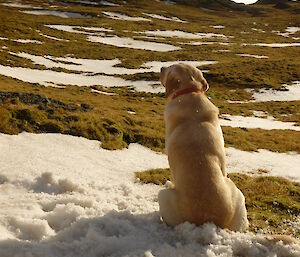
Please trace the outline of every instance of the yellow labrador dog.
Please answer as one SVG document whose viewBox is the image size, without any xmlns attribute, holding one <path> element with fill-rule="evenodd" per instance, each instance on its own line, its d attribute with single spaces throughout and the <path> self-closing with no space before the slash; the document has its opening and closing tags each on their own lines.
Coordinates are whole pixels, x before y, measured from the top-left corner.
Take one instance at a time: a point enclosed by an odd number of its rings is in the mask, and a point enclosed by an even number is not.
<svg viewBox="0 0 300 257">
<path fill-rule="evenodd" d="M 209 87 L 200 70 L 191 66 L 183 64 L 177 64 L 161 69 L 161 81 L 166 89 L 167 104 L 165 109 L 166 135 L 166 149 L 173 181 L 169 188 L 161 191 L 158 197 L 160 208 L 160 213 L 165 223 L 174 226 L 186 221 L 199 225 L 208 222 L 212 222 L 221 227 L 236 231 L 242 231 L 248 228 L 247 212 L 245 206 L 245 199 L 242 193 L 227 176 L 225 169 L 225 159 L 224 140 L 218 120 L 218 108 L 204 95 Z"/>
</svg>

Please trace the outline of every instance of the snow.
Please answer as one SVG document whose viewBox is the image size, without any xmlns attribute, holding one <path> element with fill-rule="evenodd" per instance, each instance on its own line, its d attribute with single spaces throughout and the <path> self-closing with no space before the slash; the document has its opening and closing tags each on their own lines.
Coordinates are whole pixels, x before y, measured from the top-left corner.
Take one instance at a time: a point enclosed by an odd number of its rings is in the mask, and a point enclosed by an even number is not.
<svg viewBox="0 0 300 257">
<path fill-rule="evenodd" d="M 27 11 L 22 11 L 23 13 L 35 15 L 51 15 L 63 18 L 89 18 L 92 16 L 88 15 L 84 15 L 80 13 L 68 12 L 57 11 L 51 10 L 25 10 Z"/>
<path fill-rule="evenodd" d="M 253 45 L 253 46 L 270 47 L 274 48 L 289 47 L 293 47 L 300 46 L 300 43 L 256 43 L 254 44 L 242 44 L 242 46 Z"/>
<path fill-rule="evenodd" d="M 236 54 L 236 55 L 244 57 L 247 57 L 261 59 L 265 59 L 270 58 L 268 56 L 260 55 L 245 54 Z"/>
<path fill-rule="evenodd" d="M 103 75 L 97 75 L 79 74 L 59 72 L 54 71 L 50 70 L 41 70 L 25 68 L 17 67 L 12 67 L 0 65 L 0 74 L 31 83 L 37 83 L 44 86 L 61 87 L 68 85 L 83 86 L 87 86 L 100 85 L 106 87 L 119 87 L 130 86 L 134 87 L 138 91 L 157 93 L 164 92 L 164 87 L 155 85 L 159 82 L 153 81 L 131 81 L 123 79 L 118 77 Z"/>
<path fill-rule="evenodd" d="M 300 27 L 287 27 L 286 31 L 291 34 L 294 34 L 300 31 Z"/>
<path fill-rule="evenodd" d="M 270 89 L 269 90 L 265 89 L 261 89 L 257 92 L 256 93 L 253 89 L 249 89 L 246 91 L 250 92 L 253 92 L 252 97 L 254 98 L 253 102 L 277 101 L 295 101 L 300 100 L 300 81 L 294 81 L 291 86 L 286 84 L 282 85 L 286 88 L 286 91 L 282 91 Z"/>
<path fill-rule="evenodd" d="M 27 39 L 18 39 L 14 40 L 11 40 L 18 43 L 28 44 L 26 43 L 39 44 L 43 44 L 43 42 L 35 40 Z"/>
<path fill-rule="evenodd" d="M 31 5 L 27 4 L 18 3 L 14 3 L 10 2 L 12 3 L 0 3 L 3 5 L 9 7 L 17 8 L 21 8 L 28 9 L 26 8 L 30 9 L 28 8 L 33 9 L 38 9 L 41 7 L 35 7 Z"/>
<path fill-rule="evenodd" d="M 130 69 L 115 66 L 122 63 L 119 59 L 107 60 L 80 59 L 78 58 L 66 57 L 38 56 L 25 53 L 17 53 L 10 52 L 10 54 L 23 58 L 26 58 L 30 60 L 35 64 L 43 65 L 47 68 L 60 68 L 67 69 L 70 73 L 59 72 L 51 70 L 41 70 L 18 67 L 12 67 L 0 65 L 0 74 L 6 76 L 12 77 L 30 83 L 37 83 L 46 86 L 56 86 L 54 87 L 65 85 L 87 86 L 100 85 L 106 87 L 114 87 L 133 86 L 138 91 L 156 93 L 160 93 L 165 91 L 164 87 L 157 81 L 132 81 L 123 79 L 119 77 L 109 76 L 107 75 L 113 75 L 132 74 L 150 72 L 159 72 L 162 66 L 169 66 L 178 62 L 179 61 L 167 62 L 160 62 L 156 61 L 144 63 L 139 69 Z M 180 62 L 196 66 L 215 64 L 217 62 L 211 61 L 182 61 Z M 72 73 L 75 71 L 84 73 Z"/>
<path fill-rule="evenodd" d="M 161 43 L 153 42 L 138 40 L 128 37 L 121 37 L 114 35 L 106 36 L 105 33 L 98 33 L 88 32 L 80 30 L 81 29 L 90 31 L 103 32 L 112 32 L 111 29 L 92 27 L 80 27 L 65 25 L 46 25 L 47 27 L 67 32 L 75 33 L 79 33 L 83 34 L 88 35 L 87 40 L 91 42 L 106 44 L 121 47 L 136 49 L 148 50 L 153 51 L 164 52 L 173 51 L 181 49 L 180 47 L 174 46 L 170 44 Z"/>
<path fill-rule="evenodd" d="M 52 68 L 56 67 L 66 69 L 72 71 L 77 71 L 95 73 L 101 73 L 109 75 L 115 75 L 132 74 L 150 72 L 160 72 L 161 66 L 169 66 L 175 64 L 179 62 L 197 67 L 202 66 L 212 65 L 218 63 L 215 61 L 153 61 L 147 62 L 141 65 L 141 68 L 137 69 L 130 69 L 117 66 L 123 63 L 119 59 L 107 60 L 83 59 L 78 58 L 66 57 L 39 56 L 26 53 L 18 53 L 16 54 L 11 52 L 10 54 L 23 58 L 29 59 L 35 64 L 43 65 L 47 68 Z"/>
<path fill-rule="evenodd" d="M 298 32 L 299 30 L 300 32 L 300 27 L 287 27 L 285 31 L 287 32 L 273 31 L 272 32 L 276 33 L 276 34 L 284 37 L 288 37 Z"/>
<path fill-rule="evenodd" d="M 112 96 L 117 94 L 113 93 L 97 90 L 95 89 L 91 89 L 92 94 L 93 93 L 107 95 Z"/>
<path fill-rule="evenodd" d="M 267 116 L 266 118 L 252 117 L 234 116 L 227 114 L 223 114 L 219 120 L 221 126 L 239 127 L 246 128 L 258 128 L 266 130 L 279 129 L 284 130 L 288 129 L 298 131 L 300 131 L 300 126 L 295 126 L 295 122 L 284 122 L 275 120 L 275 118 L 271 116 Z"/>
<path fill-rule="evenodd" d="M 99 142 L 77 137 L 58 134 L 37 134 L 22 133 L 16 136 L 0 134 L 0 152 L 5 154 L 0 155 L 0 173 L 2 177 L 0 187 L 0 257 L 8 257 L 67 256 L 71 257 L 84 256 L 94 257 L 99 256 L 205 256 L 299 256 L 300 244 L 289 246 L 281 243 L 271 244 L 266 241 L 263 236 L 256 236 L 250 233 L 236 233 L 220 229 L 208 223 L 198 227 L 188 223 L 182 224 L 173 229 L 160 222 L 158 212 L 157 193 L 163 187 L 152 185 L 145 185 L 134 182 L 134 172 L 155 168 L 168 168 L 166 155 L 156 153 L 138 144 L 131 144 L 128 149 L 110 151 L 102 149 Z M 228 158 L 236 157 L 236 165 L 227 168 L 234 172 L 233 168 L 239 169 L 242 165 L 251 170 L 260 161 L 262 165 L 280 171 L 291 172 L 291 168 L 299 167 L 299 156 L 295 155 L 270 153 L 271 152 L 245 153 L 230 148 Z M 272 159 L 273 166 L 268 166 L 268 159 Z M 285 165 L 289 165 L 289 169 L 281 169 Z M 252 154 L 251 162 L 247 154 Z"/>
<path fill-rule="evenodd" d="M 280 176 L 300 183 L 300 155 L 295 153 L 280 153 L 268 151 L 269 150 L 260 149 L 256 152 L 248 152 L 230 147 L 226 149 L 226 164 L 227 172 L 237 172 L 250 173 L 257 174 L 261 170 L 272 176 Z"/>
<path fill-rule="evenodd" d="M 226 27 L 222 25 L 221 25 L 212 25 L 209 27 L 217 29 L 222 29 Z"/>
<path fill-rule="evenodd" d="M 193 41 L 195 42 L 182 43 L 180 44 L 192 45 L 196 46 L 201 45 L 209 45 L 216 44 L 223 45 L 227 46 L 233 44 L 231 43 L 225 42 L 221 42 L 205 41 L 200 41 L 202 42 L 196 41 L 197 42 Z"/>
<path fill-rule="evenodd" d="M 142 13 L 152 18 L 163 20 L 170 21 L 178 22 L 183 23 L 187 23 L 187 22 L 182 20 L 177 17 L 174 17 L 174 16 L 170 18 L 162 15 L 156 14 L 154 14 Z"/>
<path fill-rule="evenodd" d="M 103 33 L 100 33 L 102 32 L 112 32 L 113 30 L 101 27 L 88 27 L 80 26 L 62 25 L 44 25 L 49 28 L 58 30 L 66 32 L 83 34 L 88 35 L 95 35 L 95 33 L 94 32 L 96 32 L 101 32 L 97 34 L 98 35 L 106 35 Z M 88 32 L 86 31 L 95 31 L 91 32 Z"/>
<path fill-rule="evenodd" d="M 115 46 L 136 49 L 148 50 L 152 51 L 165 52 L 173 51 L 181 49 L 180 47 L 174 46 L 170 44 L 151 42 L 139 40 L 136 40 L 128 37 L 110 36 L 105 37 L 103 36 L 88 36 L 87 40 L 91 42 L 106 44 Z"/>
<path fill-rule="evenodd" d="M 40 35 L 46 38 L 57 41 L 62 41 L 67 42 L 70 40 L 67 40 L 55 37 L 40 33 Z"/>
<path fill-rule="evenodd" d="M 121 6 L 118 4 L 107 1 L 102 0 L 101 2 L 100 0 L 100 4 L 102 5 L 111 6 L 115 6 L 113 7 L 117 6 Z"/>
<path fill-rule="evenodd" d="M 129 21 L 151 21 L 151 19 L 149 19 L 142 17 L 133 17 L 123 14 L 114 12 L 104 11 L 102 13 L 112 19 L 118 20 Z"/>
<path fill-rule="evenodd" d="M 156 30 L 154 31 L 149 31 L 137 32 L 135 33 L 139 33 L 151 36 L 173 37 L 188 39 L 195 39 L 212 38 L 216 37 L 224 39 L 228 39 L 228 36 L 222 34 L 214 33 L 194 33 L 186 32 L 178 30 Z"/>
<path fill-rule="evenodd" d="M 163 62 L 159 61 L 152 61 L 145 63 L 140 67 L 143 67 L 150 68 L 152 72 L 160 72 L 161 67 L 165 67 L 170 66 L 175 64 L 180 63 L 191 65 L 197 67 L 211 65 L 219 63 L 216 61 L 183 61 L 177 60 L 179 61 L 167 61 Z"/>
</svg>

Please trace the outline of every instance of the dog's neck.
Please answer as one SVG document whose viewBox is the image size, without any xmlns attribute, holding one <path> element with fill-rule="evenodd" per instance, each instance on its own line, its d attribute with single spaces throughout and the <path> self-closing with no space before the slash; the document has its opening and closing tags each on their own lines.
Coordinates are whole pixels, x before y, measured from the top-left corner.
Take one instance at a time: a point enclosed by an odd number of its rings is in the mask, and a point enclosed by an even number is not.
<svg viewBox="0 0 300 257">
<path fill-rule="evenodd" d="M 194 93 L 192 92 L 199 93 L 203 91 L 198 87 L 187 87 L 189 88 L 185 88 L 181 90 L 175 91 L 176 92 L 172 95 L 171 100 L 173 100 L 182 95 L 192 93 Z"/>
</svg>

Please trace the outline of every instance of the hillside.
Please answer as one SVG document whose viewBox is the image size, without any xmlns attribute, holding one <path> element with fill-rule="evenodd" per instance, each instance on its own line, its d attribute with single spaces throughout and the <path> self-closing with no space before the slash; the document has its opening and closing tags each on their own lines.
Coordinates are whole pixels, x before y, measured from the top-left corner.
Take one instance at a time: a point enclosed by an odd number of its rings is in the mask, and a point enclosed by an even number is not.
<svg viewBox="0 0 300 257">
<path fill-rule="evenodd" d="M 300 69 L 300 28 L 296 2 L 288 2 L 289 8 L 276 8 L 275 4 L 238 5 L 230 1 L 170 1 L 130 0 L 88 1 L 84 0 L 60 1 L 36 0 L 12 1 L 0 0 L 0 248 L 0 257 L 18 256 L 22 257 L 55 256 L 146 256 L 258 256 L 299 256 L 300 245 L 287 246 L 280 243 L 270 244 L 263 234 L 281 234 L 300 238 L 300 172 Z M 246 196 L 250 227 L 248 233 L 230 233 L 211 224 L 197 227 L 187 223 L 173 230 L 159 222 L 157 195 L 170 175 L 165 148 L 165 89 L 160 82 L 160 68 L 180 62 L 189 64 L 201 69 L 210 87 L 206 94 L 219 109 L 219 121 L 224 135 L 227 172 Z"/>
</svg>

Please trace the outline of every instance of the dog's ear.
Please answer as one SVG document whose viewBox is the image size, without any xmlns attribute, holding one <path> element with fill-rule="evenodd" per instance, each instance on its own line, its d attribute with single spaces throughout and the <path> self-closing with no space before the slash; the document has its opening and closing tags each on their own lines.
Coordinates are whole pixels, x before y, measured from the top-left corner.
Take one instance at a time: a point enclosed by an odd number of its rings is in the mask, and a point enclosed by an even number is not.
<svg viewBox="0 0 300 257">
<path fill-rule="evenodd" d="M 202 85 L 203 91 L 205 92 L 209 89 L 209 85 L 204 77 L 202 76 L 200 80 L 200 81 Z"/>
<path fill-rule="evenodd" d="M 196 68 L 197 72 L 196 70 L 197 75 L 196 76 L 196 80 L 201 83 L 201 87 L 204 93 L 205 92 L 209 89 L 209 86 L 200 69 Z"/>
<path fill-rule="evenodd" d="M 167 98 L 180 87 L 180 80 L 176 79 L 172 74 L 168 74 L 168 75 L 165 86 L 166 90 L 166 96 Z"/>
</svg>

